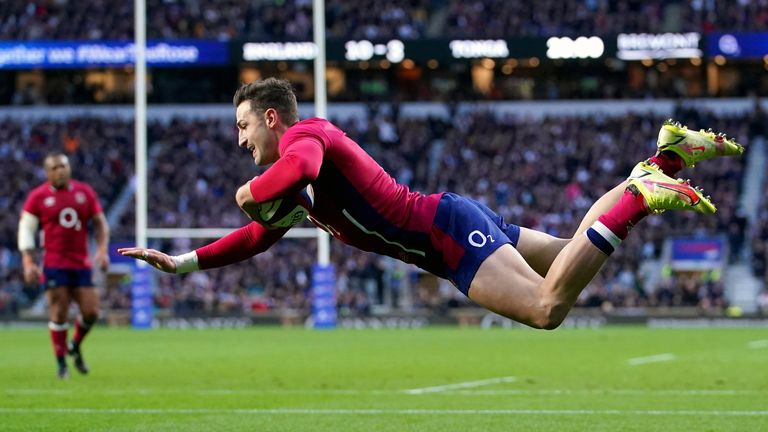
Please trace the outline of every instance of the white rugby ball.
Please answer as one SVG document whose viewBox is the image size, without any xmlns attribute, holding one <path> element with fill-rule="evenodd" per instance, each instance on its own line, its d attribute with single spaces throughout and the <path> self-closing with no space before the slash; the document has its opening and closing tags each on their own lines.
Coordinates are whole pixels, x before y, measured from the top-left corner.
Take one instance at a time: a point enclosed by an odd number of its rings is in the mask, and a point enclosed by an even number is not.
<svg viewBox="0 0 768 432">
<path fill-rule="evenodd" d="M 276 198 L 275 200 L 259 203 L 258 211 L 259 223 L 264 226 L 271 229 L 286 228 L 293 226 L 300 222 L 308 216 L 314 204 L 314 193 L 311 185 L 308 186 L 293 197 Z"/>
</svg>

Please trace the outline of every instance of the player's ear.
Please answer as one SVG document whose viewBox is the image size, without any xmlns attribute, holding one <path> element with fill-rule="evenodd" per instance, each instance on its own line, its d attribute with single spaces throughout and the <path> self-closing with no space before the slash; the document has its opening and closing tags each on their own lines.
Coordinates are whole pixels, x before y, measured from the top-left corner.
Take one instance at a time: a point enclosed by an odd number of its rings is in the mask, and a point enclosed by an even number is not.
<svg viewBox="0 0 768 432">
<path fill-rule="evenodd" d="M 264 117 L 265 124 L 269 129 L 274 128 L 277 124 L 279 120 L 279 116 L 277 110 L 273 108 L 269 108 L 265 110 Z"/>
</svg>

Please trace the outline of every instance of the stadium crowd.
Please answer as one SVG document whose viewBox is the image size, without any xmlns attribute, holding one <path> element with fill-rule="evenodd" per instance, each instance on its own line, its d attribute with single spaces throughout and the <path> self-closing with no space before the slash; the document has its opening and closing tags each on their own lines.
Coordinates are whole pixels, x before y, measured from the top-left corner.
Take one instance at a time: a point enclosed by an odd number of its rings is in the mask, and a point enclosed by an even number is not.
<svg viewBox="0 0 768 432">
<path fill-rule="evenodd" d="M 326 26 L 329 37 L 380 39 L 394 38 L 413 39 L 432 36 L 465 37 L 471 38 L 611 34 L 623 32 L 744 31 L 768 31 L 768 4 L 762 1 L 695 0 L 691 1 L 629 0 L 506 1 L 501 0 L 396 0 L 387 2 L 326 0 Z M 309 40 L 312 34 L 312 0 L 267 0 L 246 2 L 233 0 L 147 0 L 148 35 L 150 39 L 200 39 Z M 125 40 L 133 38 L 133 2 L 100 0 L 85 2 L 73 0 L 4 0 L 0 5 L 0 39 L 27 40 L 55 39 L 62 40 Z"/>
<path fill-rule="evenodd" d="M 417 119 L 398 116 L 398 110 L 374 110 L 369 121 L 351 119 L 338 124 L 401 182 L 420 192 L 454 191 L 472 197 L 497 210 L 507 220 L 558 236 L 571 236 L 590 204 L 627 175 L 634 164 L 652 154 L 663 118 L 646 115 L 556 117 L 535 121 L 519 116 L 496 116 L 487 111 L 453 115 L 450 119 Z M 63 148 L 71 157 L 75 176 L 94 185 L 107 212 L 133 173 L 132 124 L 126 121 L 83 118 L 62 121 L 19 122 L 5 118 L 0 125 L 0 164 L 14 179 L 1 185 L 0 204 L 4 210 L 0 219 L 3 243 L 0 247 L 0 311 L 16 311 L 33 303 L 38 291 L 22 285 L 15 245 L 17 217 L 26 191 L 45 179 L 39 163 L 46 152 Z M 700 236 L 727 233 L 734 260 L 746 241 L 745 220 L 736 214 L 745 158 L 735 158 L 700 164 L 696 169 L 682 172 L 712 195 L 720 211 L 713 217 L 674 212 L 646 219 L 630 236 L 580 298 L 579 305 L 587 307 L 679 306 L 685 305 L 719 309 L 725 306 L 722 283 L 715 278 L 671 274 L 650 285 L 640 270 L 642 259 L 659 258 L 664 240 L 675 231 Z M 261 171 L 234 143 L 234 129 L 229 119 L 174 119 L 168 124 L 150 124 L 150 227 L 239 227 L 248 221 L 234 203 L 233 192 L 237 184 Z M 312 266 L 315 260 L 314 240 L 283 239 L 277 246 L 249 261 L 222 269 L 179 276 L 159 275 L 156 289 L 155 306 L 181 314 L 237 314 L 282 309 L 307 310 Z M 380 303 L 439 310 L 467 303 L 455 289 L 382 257 L 368 254 L 332 241 L 332 258 L 337 270 L 339 307 L 345 314 L 364 315 Z M 742 142 L 749 142 L 750 122 L 740 117 L 727 118 L 681 109 L 676 114 L 681 121 L 727 131 Z M 763 211 L 763 224 L 752 239 L 756 270 L 765 272 L 765 245 L 768 240 L 768 212 Z M 129 306 L 129 280 L 105 292 L 104 307 L 122 309 Z M 155 240 L 153 246 L 177 255 L 201 245 L 203 240 Z M 131 241 L 133 229 L 132 203 L 113 229 L 113 239 Z"/>
<path fill-rule="evenodd" d="M 45 181 L 45 173 L 42 166 L 44 157 L 51 152 L 63 152 L 69 156 L 74 178 L 87 182 L 93 187 L 106 211 L 117 198 L 124 186 L 129 184 L 134 172 L 133 121 L 95 117 L 76 117 L 65 120 L 21 121 L 9 118 L 0 119 L 0 169 L 6 177 L 6 181 L 0 183 L 0 266 L 0 314 L 29 306 L 40 294 L 38 287 L 25 287 L 22 281 L 20 257 L 16 247 L 18 220 L 24 200 L 32 189 Z M 119 227 L 114 227 L 117 235 L 128 236 L 133 234 Z"/>
</svg>

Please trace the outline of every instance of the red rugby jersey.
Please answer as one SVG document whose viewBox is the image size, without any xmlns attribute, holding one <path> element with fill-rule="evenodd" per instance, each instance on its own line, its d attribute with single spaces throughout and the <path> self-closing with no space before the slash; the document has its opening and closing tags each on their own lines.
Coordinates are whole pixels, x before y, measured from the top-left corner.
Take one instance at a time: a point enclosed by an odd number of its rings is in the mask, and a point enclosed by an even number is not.
<svg viewBox="0 0 768 432">
<path fill-rule="evenodd" d="M 387 255 L 418 266 L 439 276 L 445 272 L 442 254 L 435 247 L 432 228 L 441 194 L 426 195 L 410 191 L 407 186 L 399 184 L 355 142 L 336 126 L 324 119 L 314 118 L 298 122 L 290 127 L 279 141 L 280 158 L 266 171 L 251 182 L 250 189 L 255 201 L 261 202 L 296 193 L 310 183 L 314 191 L 314 204 L 309 217 L 315 224 L 343 242 L 361 249 Z M 221 266 L 247 258 L 265 250 L 280 238 L 287 230 L 267 230 L 255 222 L 197 251 L 200 267 L 209 268 Z"/>
<path fill-rule="evenodd" d="M 94 190 L 86 183 L 70 180 L 69 187 L 62 189 L 56 189 L 48 182 L 37 187 L 30 192 L 23 206 L 23 210 L 39 218 L 41 228 L 43 232 L 44 266 L 48 268 L 81 269 L 91 268 L 87 247 L 87 224 L 92 217 L 102 212 L 102 208 Z"/>
</svg>

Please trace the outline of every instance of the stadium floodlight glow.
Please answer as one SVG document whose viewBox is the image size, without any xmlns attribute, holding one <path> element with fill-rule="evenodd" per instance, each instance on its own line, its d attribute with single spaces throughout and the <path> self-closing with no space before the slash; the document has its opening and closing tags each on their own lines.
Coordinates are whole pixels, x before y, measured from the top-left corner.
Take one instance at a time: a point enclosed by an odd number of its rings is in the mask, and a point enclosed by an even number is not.
<svg viewBox="0 0 768 432">
<path fill-rule="evenodd" d="M 599 58 L 605 53 L 605 45 L 602 39 L 596 36 L 588 37 L 581 36 L 574 40 L 569 37 L 552 37 L 547 40 L 546 44 L 548 48 L 546 55 L 551 59 Z"/>
<path fill-rule="evenodd" d="M 318 46 L 313 42 L 292 42 L 258 43 L 253 42 L 244 44 L 242 49 L 244 61 L 280 61 L 303 60 L 314 60 L 318 54 Z"/>
<path fill-rule="evenodd" d="M 617 38 L 617 57 L 622 60 L 664 59 L 679 58 L 695 58 L 702 57 L 702 51 L 699 47 L 701 36 L 698 32 L 691 32 L 687 33 L 667 33 L 661 34 L 641 33 L 619 34 Z"/>
<path fill-rule="evenodd" d="M 504 58 L 509 57 L 510 52 L 506 40 L 453 40 L 448 43 L 452 56 L 457 59 L 466 58 Z"/>
</svg>

